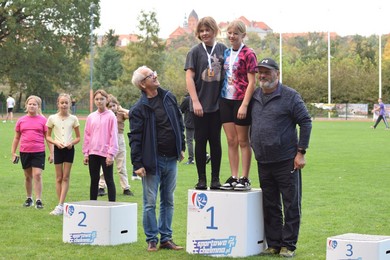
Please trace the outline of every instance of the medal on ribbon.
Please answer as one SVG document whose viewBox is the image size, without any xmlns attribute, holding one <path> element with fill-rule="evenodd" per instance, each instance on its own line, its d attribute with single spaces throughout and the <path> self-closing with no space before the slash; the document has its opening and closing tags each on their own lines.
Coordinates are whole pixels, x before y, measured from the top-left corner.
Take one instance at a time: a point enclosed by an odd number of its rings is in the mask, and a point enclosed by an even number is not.
<svg viewBox="0 0 390 260">
<path fill-rule="evenodd" d="M 208 70 L 208 76 L 210 77 L 214 77 L 214 70 L 210 68 Z"/>
</svg>

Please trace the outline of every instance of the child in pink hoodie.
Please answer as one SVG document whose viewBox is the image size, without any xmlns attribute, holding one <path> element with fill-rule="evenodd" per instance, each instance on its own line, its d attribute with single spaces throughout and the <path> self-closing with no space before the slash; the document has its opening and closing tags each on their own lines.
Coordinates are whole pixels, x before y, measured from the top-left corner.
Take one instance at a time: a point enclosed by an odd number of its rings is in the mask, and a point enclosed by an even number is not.
<svg viewBox="0 0 390 260">
<path fill-rule="evenodd" d="M 84 155 L 84 164 L 89 165 L 90 179 L 91 177 L 90 188 L 90 200 L 97 200 L 98 192 L 98 186 L 100 174 L 100 168 L 102 168 L 108 191 L 108 201 L 116 201 L 116 191 L 113 176 L 113 166 L 114 158 L 118 152 L 118 134 L 117 120 L 115 115 L 111 110 L 107 109 L 108 95 L 104 90 L 98 90 L 93 94 L 94 103 L 97 108 L 97 110 L 89 115 L 86 122 L 84 133 L 83 153 Z"/>
</svg>

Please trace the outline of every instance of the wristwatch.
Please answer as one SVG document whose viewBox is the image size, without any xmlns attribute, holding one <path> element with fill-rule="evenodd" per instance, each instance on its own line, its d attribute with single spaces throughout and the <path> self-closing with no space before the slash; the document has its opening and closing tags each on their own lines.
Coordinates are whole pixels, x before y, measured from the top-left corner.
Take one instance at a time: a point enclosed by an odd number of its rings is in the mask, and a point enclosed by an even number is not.
<svg viewBox="0 0 390 260">
<path fill-rule="evenodd" d="M 298 149 L 298 152 L 304 155 L 306 154 L 306 150 L 304 149 Z"/>
</svg>

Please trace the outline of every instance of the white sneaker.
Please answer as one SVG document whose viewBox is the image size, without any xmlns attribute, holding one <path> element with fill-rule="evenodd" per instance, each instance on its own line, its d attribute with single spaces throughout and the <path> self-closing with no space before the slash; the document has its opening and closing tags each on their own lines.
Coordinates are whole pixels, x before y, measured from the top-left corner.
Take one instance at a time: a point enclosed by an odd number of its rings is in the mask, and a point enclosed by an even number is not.
<svg viewBox="0 0 390 260">
<path fill-rule="evenodd" d="M 50 215 L 54 215 L 58 216 L 59 215 L 63 215 L 63 206 L 57 205 L 59 206 L 56 206 L 54 210 L 50 212 Z"/>
<path fill-rule="evenodd" d="M 139 176 L 132 176 L 132 180 L 134 181 L 135 180 L 141 180 L 143 179 Z"/>
</svg>

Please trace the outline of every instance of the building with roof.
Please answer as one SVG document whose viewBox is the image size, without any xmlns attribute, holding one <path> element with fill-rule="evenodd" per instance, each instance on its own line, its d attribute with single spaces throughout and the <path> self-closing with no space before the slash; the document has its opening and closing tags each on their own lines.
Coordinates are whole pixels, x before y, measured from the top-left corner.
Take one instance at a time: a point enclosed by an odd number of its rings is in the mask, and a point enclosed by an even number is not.
<svg viewBox="0 0 390 260">
<path fill-rule="evenodd" d="M 179 26 L 170 34 L 166 40 L 166 44 L 169 45 L 173 40 L 189 34 L 193 34 L 196 29 L 197 24 L 199 20 L 197 13 L 193 9 L 187 18 L 185 15 L 184 19 L 183 26 Z M 267 34 L 273 33 L 273 31 L 268 25 L 263 22 L 255 21 L 249 21 L 246 17 L 242 16 L 238 18 L 238 19 L 244 22 L 247 28 L 247 32 L 254 32 L 258 34 L 262 40 Z M 117 44 L 118 47 L 122 47 L 126 46 L 131 42 L 137 42 L 139 37 L 135 34 L 126 34 L 124 35 L 118 35 L 119 37 Z M 226 39 L 228 33 L 226 32 L 229 22 L 219 22 L 218 26 L 221 30 L 221 34 L 217 36 L 217 40 Z M 98 45 L 102 45 L 102 36 L 98 36 Z"/>
<path fill-rule="evenodd" d="M 182 27 L 176 28 L 169 36 L 167 40 L 167 45 L 173 40 L 185 35 L 185 34 L 189 34 L 194 33 L 197 24 L 199 20 L 197 13 L 192 9 L 187 21 L 186 16 Z M 257 33 L 262 40 L 267 34 L 273 33 L 273 31 L 268 25 L 263 22 L 253 21 L 249 21 L 246 17 L 242 16 L 238 18 L 246 25 L 248 34 L 250 32 Z M 226 39 L 227 35 L 227 27 L 230 22 L 219 22 L 218 25 L 221 31 L 221 34 L 217 36 L 217 39 Z"/>
</svg>

